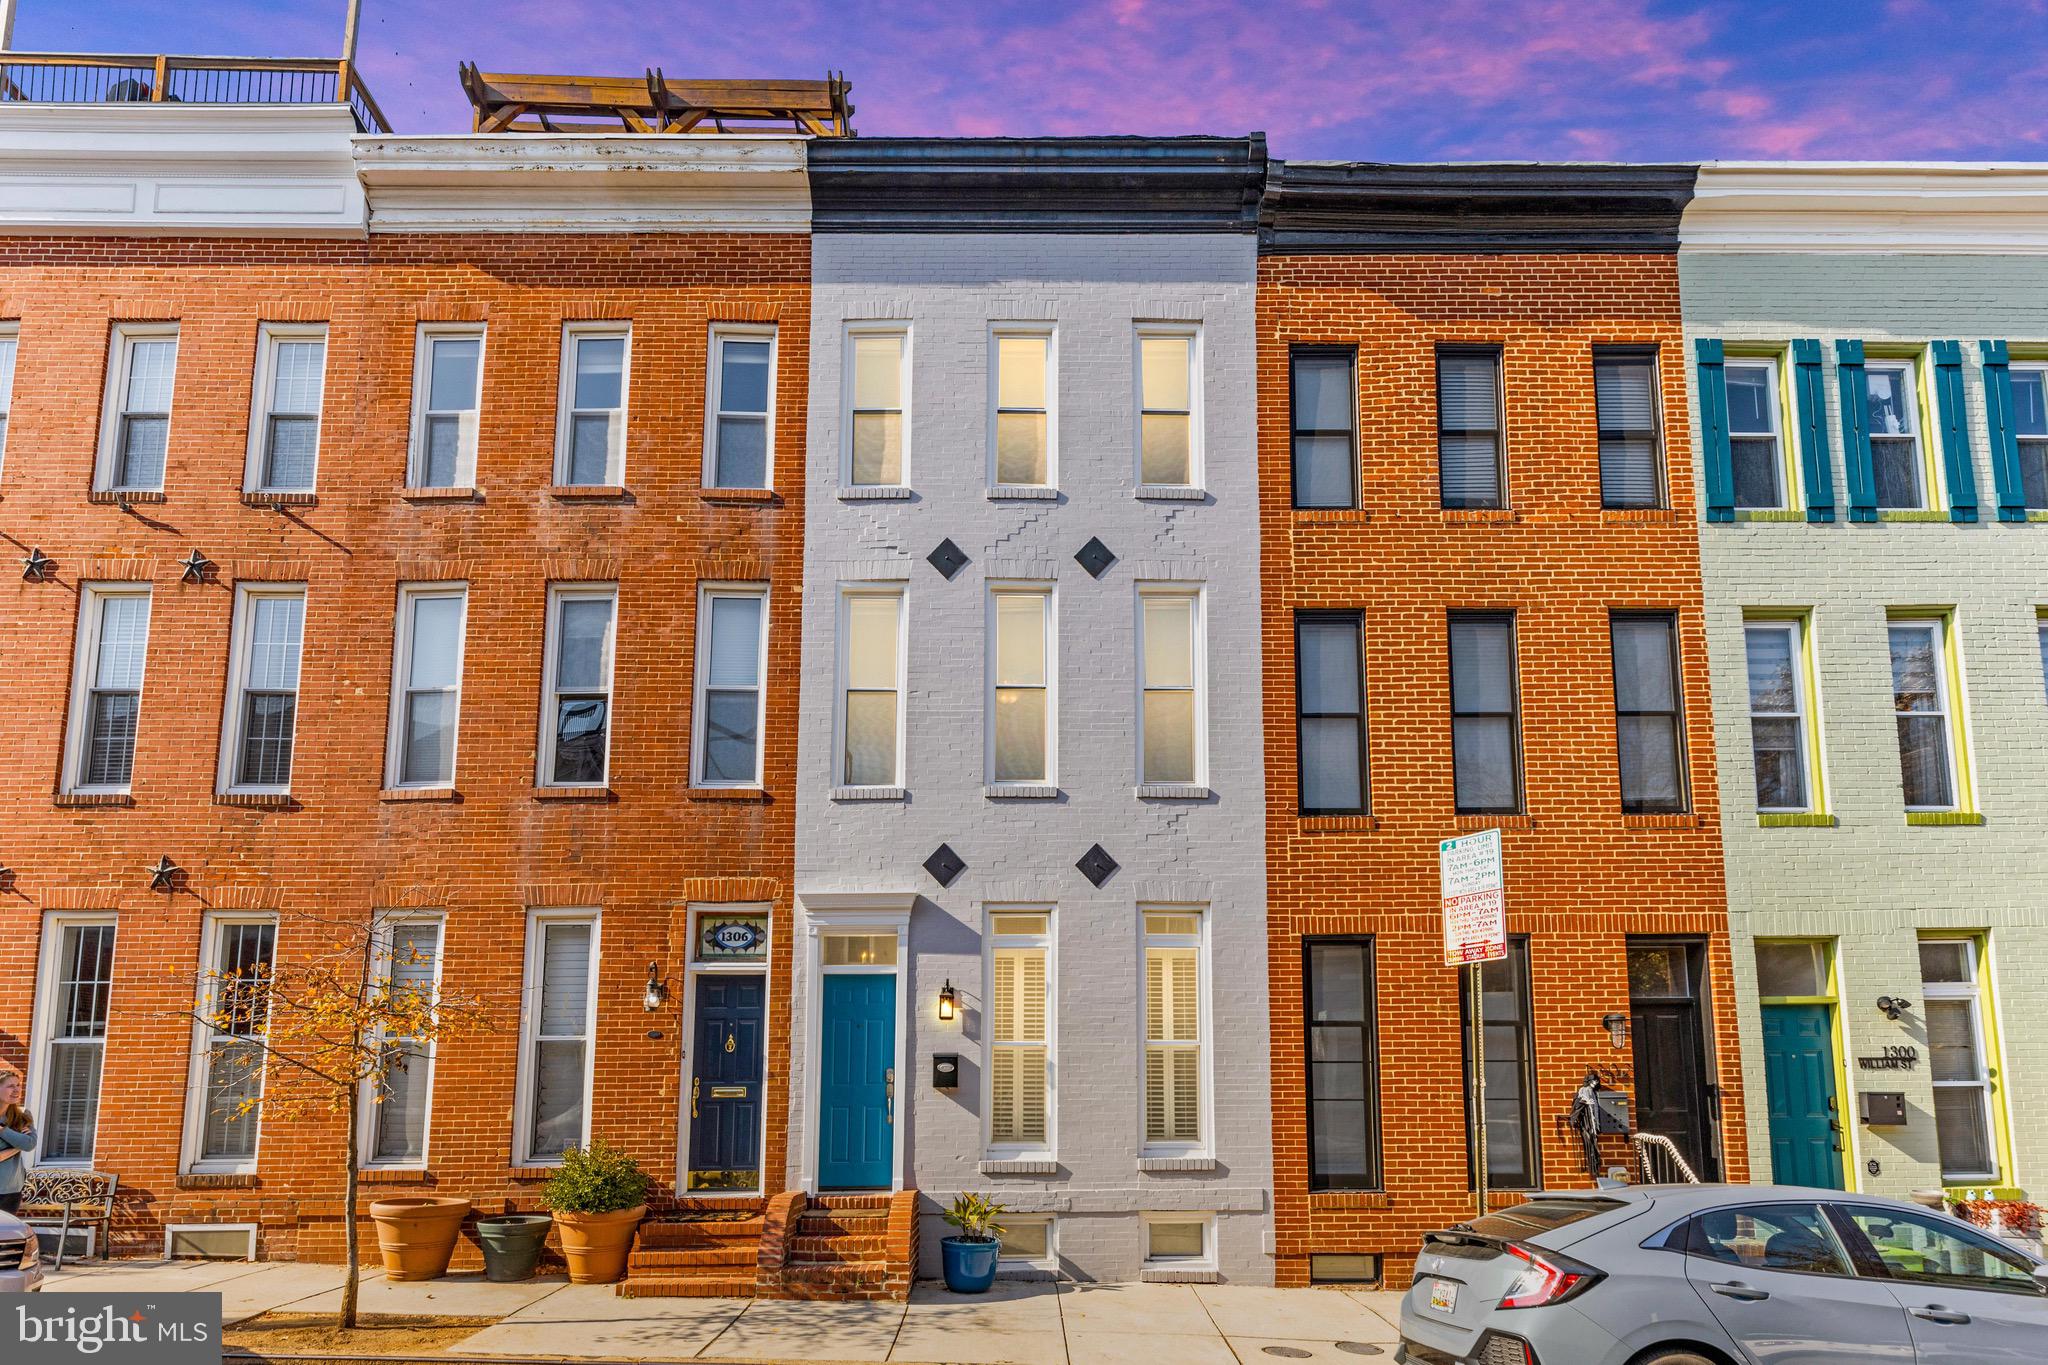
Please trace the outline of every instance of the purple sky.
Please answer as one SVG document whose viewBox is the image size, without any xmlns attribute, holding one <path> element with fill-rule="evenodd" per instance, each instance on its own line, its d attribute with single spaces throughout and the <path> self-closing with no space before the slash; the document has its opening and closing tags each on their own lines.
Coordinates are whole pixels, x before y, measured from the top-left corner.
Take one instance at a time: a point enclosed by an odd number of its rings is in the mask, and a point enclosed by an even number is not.
<svg viewBox="0 0 2048 1365">
<path fill-rule="evenodd" d="M 649 64 L 681 77 L 821 76 L 829 66 L 847 72 L 863 134 L 1267 133 L 1274 155 L 1299 159 L 2048 158 L 2048 0 L 1721 0 L 1052 0 L 740 0 L 624 4 L 582 0 L 365 0 L 361 63 L 373 93 L 401 132 L 463 131 L 469 115 L 454 76 L 458 59 L 496 70 L 638 75 Z M 346 0 L 19 0 L 18 50 L 312 56 L 338 53 Z"/>
</svg>

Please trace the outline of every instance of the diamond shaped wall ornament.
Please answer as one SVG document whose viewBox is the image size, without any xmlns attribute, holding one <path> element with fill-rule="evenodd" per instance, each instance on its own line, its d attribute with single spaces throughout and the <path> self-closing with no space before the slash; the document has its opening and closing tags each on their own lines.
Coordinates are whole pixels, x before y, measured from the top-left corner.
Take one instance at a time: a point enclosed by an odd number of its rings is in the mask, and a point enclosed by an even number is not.
<svg viewBox="0 0 2048 1365">
<path fill-rule="evenodd" d="M 942 540 L 925 558 L 945 579 L 951 580 L 968 561 L 968 556 L 948 537 Z"/>
<path fill-rule="evenodd" d="M 23 561 L 23 580 L 33 582 L 47 582 L 52 576 L 56 562 L 42 553 L 39 547 L 31 549 L 29 554 Z"/>
<path fill-rule="evenodd" d="M 174 891 L 176 881 L 183 870 L 165 854 L 160 856 L 159 863 L 148 870 L 151 880 L 150 885 L 152 891 Z"/>
<path fill-rule="evenodd" d="M 923 863 L 924 868 L 942 888 L 949 886 L 965 868 L 965 863 L 949 845 L 942 843 Z"/>
<path fill-rule="evenodd" d="M 1075 865 L 1092 884 L 1100 888 L 1120 865 L 1098 844 L 1094 844 Z"/>
<path fill-rule="evenodd" d="M 1116 556 L 1099 538 L 1091 537 L 1087 543 L 1076 553 L 1075 558 L 1092 577 L 1099 578 L 1115 560 Z"/>
<path fill-rule="evenodd" d="M 188 584 L 205 582 L 216 565 L 198 549 L 194 547 L 185 559 L 178 561 L 183 570 L 181 581 Z"/>
</svg>

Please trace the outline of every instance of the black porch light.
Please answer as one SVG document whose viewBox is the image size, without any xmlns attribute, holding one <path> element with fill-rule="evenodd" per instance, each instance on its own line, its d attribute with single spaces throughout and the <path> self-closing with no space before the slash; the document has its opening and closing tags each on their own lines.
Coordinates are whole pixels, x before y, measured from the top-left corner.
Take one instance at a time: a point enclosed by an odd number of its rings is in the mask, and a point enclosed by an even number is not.
<svg viewBox="0 0 2048 1365">
<path fill-rule="evenodd" d="M 938 1018 L 942 1021 L 951 1021 L 956 1017 L 957 995 L 948 977 L 938 996 Z"/>
</svg>

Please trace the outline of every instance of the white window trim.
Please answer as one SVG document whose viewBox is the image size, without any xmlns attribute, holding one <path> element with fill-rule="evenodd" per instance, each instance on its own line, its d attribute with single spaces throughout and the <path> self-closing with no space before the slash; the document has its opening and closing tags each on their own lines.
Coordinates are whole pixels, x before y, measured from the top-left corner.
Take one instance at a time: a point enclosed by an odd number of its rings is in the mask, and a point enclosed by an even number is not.
<svg viewBox="0 0 2048 1365">
<path fill-rule="evenodd" d="M 1217 1239 L 1215 1214 L 1209 1211 L 1144 1211 L 1139 1214 L 1144 1238 L 1142 1268 L 1147 1271 L 1215 1271 L 1217 1267 Z M 1151 1224 L 1166 1224 L 1200 1223 L 1203 1231 L 1203 1254 L 1198 1258 L 1179 1257 L 1156 1259 L 1151 1255 L 1149 1241 Z"/>
<path fill-rule="evenodd" d="M 620 608 L 617 582 L 565 582 L 549 584 L 547 600 L 542 680 L 542 702 L 536 783 L 537 788 L 602 790 L 610 785 L 609 753 L 615 733 L 615 677 L 620 627 Z M 606 746 L 603 778 L 593 782 L 556 782 L 553 777 L 557 732 L 557 669 L 560 629 L 560 604 L 566 600 L 601 599 L 610 601 L 609 635 L 605 648 Z"/>
<path fill-rule="evenodd" d="M 836 620 L 833 771 L 836 791 L 885 792 L 907 789 L 907 718 L 908 618 L 907 585 L 901 581 L 840 584 Z M 896 731 L 895 783 L 857 786 L 851 783 L 846 768 L 847 702 L 850 671 L 850 602 L 857 597 L 892 597 L 898 604 L 896 696 L 898 700 Z"/>
<path fill-rule="evenodd" d="M 1790 715 L 1799 726 L 1799 760 L 1805 776 L 1806 802 L 1799 806 L 1766 806 L 1759 802 L 1758 811 L 1766 813 L 1808 813 L 1826 809 L 1823 773 L 1816 771 L 1815 755 L 1817 751 L 1814 709 L 1808 688 L 1807 621 L 1798 617 L 1756 617 L 1743 621 L 1745 640 L 1750 631 L 1774 631 L 1790 635 L 1795 712 Z M 1786 713 L 1755 711 L 1745 696 L 1746 713 L 1752 725 L 1752 764 L 1755 755 L 1754 722 L 1760 713 L 1767 719 L 1786 719 Z M 1745 675 L 1745 693 L 1749 684 Z"/>
<path fill-rule="evenodd" d="M 1046 1253 L 1042 1258 L 1011 1256 L 999 1252 L 998 1269 L 1054 1271 L 1058 1269 L 1058 1218 L 1052 1212 L 1039 1213 L 1007 1213 L 1000 1219 L 1005 1229 L 1023 1226 L 1044 1226 L 1046 1234 Z"/>
<path fill-rule="evenodd" d="M 565 322 L 561 336 L 553 483 L 561 487 L 622 487 L 625 482 L 625 459 L 630 420 L 632 357 L 632 329 L 630 323 L 605 321 Z M 623 340 L 618 408 L 591 411 L 616 411 L 616 437 L 608 443 L 606 479 L 600 484 L 576 484 L 572 479 L 574 398 L 578 347 L 583 340 L 616 338 Z M 481 385 L 481 359 L 478 378 Z"/>
<path fill-rule="evenodd" d="M 1144 700 L 1147 689 L 1144 609 L 1147 598 L 1182 598 L 1193 602 L 1193 622 L 1191 637 L 1194 704 L 1194 758 L 1192 782 L 1184 785 L 1201 791 L 1209 788 L 1207 636 L 1206 586 L 1192 583 L 1142 582 L 1137 585 L 1135 667 L 1137 694 L 1133 729 L 1136 737 L 1135 770 L 1140 791 L 1169 787 L 1178 790 L 1182 784 L 1150 782 L 1145 774 Z"/>
<path fill-rule="evenodd" d="M 775 973 L 769 967 L 775 944 L 772 905 L 767 902 L 692 902 L 686 907 L 689 936 L 684 955 L 684 984 L 680 1020 L 684 1039 L 694 1038 L 698 984 L 707 975 L 759 975 L 763 977 L 763 1020 L 773 1017 Z M 702 920 L 735 915 L 759 915 L 767 922 L 769 935 L 759 958 L 698 960 Z M 685 1058 L 678 1095 L 678 1134 L 674 1186 L 691 1199 L 715 1200 L 759 1198 L 761 1190 L 760 1179 L 751 1190 L 688 1190 L 691 1141 L 688 1083 L 694 1074 L 694 1063 Z M 761 1176 L 765 1176 L 768 1133 L 767 1089 L 775 1082 L 764 1058 L 763 1101 L 757 1140 L 762 1166 Z"/>
<path fill-rule="evenodd" d="M 250 636 L 255 600 L 263 598 L 298 598 L 301 602 L 302 637 L 299 675 L 294 681 L 293 770 L 296 774 L 299 747 L 298 702 L 303 695 L 304 643 L 310 618 L 305 583 L 238 583 L 235 595 L 215 793 L 245 795 L 284 795 L 290 792 L 290 784 L 244 784 L 237 781 L 249 654 L 252 644 Z"/>
<path fill-rule="evenodd" d="M 1801 505 L 1804 493 L 1799 486 L 1800 473 L 1798 461 L 1792 458 L 1791 441 L 1786 422 L 1780 365 L 1777 357 L 1768 355 L 1740 355 L 1726 357 L 1723 369 L 1761 369 L 1766 373 L 1770 400 L 1767 410 L 1770 418 L 1769 435 L 1775 447 L 1780 500 L 1770 508 L 1742 507 L 1740 511 L 1782 511 Z M 1765 433 L 1735 431 L 1730 421 L 1729 439 L 1756 439 Z"/>
<path fill-rule="evenodd" d="M 985 1033 L 992 1064 L 982 1067 L 982 1139 L 985 1158 L 992 1161 L 1055 1160 L 1058 1146 L 1058 956 L 1058 920 L 1055 905 L 1045 904 L 987 904 L 983 909 L 984 934 L 981 967 L 987 1005 L 992 1012 L 995 1000 L 995 954 L 998 949 L 1039 949 L 1045 953 L 1046 1138 L 1042 1144 L 996 1142 L 993 1137 L 993 1055 L 998 1045 L 992 1018 Z M 993 929 L 994 917 L 1001 914 L 1045 915 L 1047 927 L 1043 935 L 998 935 Z"/>
<path fill-rule="evenodd" d="M 14 363 L 0 384 L 0 475 L 4 475 L 9 433 L 13 426 L 13 392 L 15 378 L 19 373 L 20 350 L 20 330 L 18 321 L 9 320 L 0 323 L 0 343 L 12 343 L 14 347 Z"/>
<path fill-rule="evenodd" d="M 84 755 L 89 738 L 89 704 L 98 662 L 104 601 L 112 597 L 140 597 L 150 601 L 152 619 L 154 604 L 150 584 L 119 582 L 88 582 L 81 585 L 82 598 L 74 650 L 72 695 L 69 703 L 60 790 L 67 794 L 126 794 L 133 784 L 87 784 L 82 780 Z M 145 632 L 143 677 L 138 681 L 137 746 L 139 751 L 141 700 L 147 685 L 147 636 Z"/>
<path fill-rule="evenodd" d="M 31 1030 L 30 1065 L 25 1103 L 32 1113 L 50 1114 L 46 1089 L 51 1072 L 57 1026 L 58 986 L 63 967 L 63 942 L 67 928 L 108 927 L 115 929 L 115 963 L 119 964 L 120 938 L 116 914 L 54 911 L 44 913 L 42 920 Z M 40 1168 L 91 1168 L 95 1153 L 74 1159 L 52 1159 L 37 1151 L 35 1165 Z M 106 1068 L 112 1031 L 112 990 L 110 986 L 108 1034 L 102 1036 L 101 1097 L 105 1096 Z M 96 1119 L 93 1141 L 96 1149 L 98 1124 Z"/>
<path fill-rule="evenodd" d="M 692 704 L 691 766 L 692 785 L 701 788 L 758 789 L 764 785 L 770 620 L 769 584 L 756 582 L 712 582 L 699 585 Z M 752 778 L 744 781 L 713 781 L 704 776 L 705 739 L 712 642 L 712 603 L 717 599 L 754 598 L 761 603 L 760 626 L 757 653 L 755 768 Z"/>
<path fill-rule="evenodd" d="M 842 489 L 910 489 L 913 485 L 912 438 L 912 328 L 908 321 L 877 320 L 846 323 L 842 343 L 839 482 Z M 855 484 L 852 474 L 855 400 L 855 340 L 868 336 L 891 336 L 899 340 L 899 402 L 901 445 L 899 480 L 896 484 Z"/>
<path fill-rule="evenodd" d="M 1966 935 L 1922 934 L 1918 942 L 1958 943 L 1965 946 L 1968 982 L 1921 982 L 1924 1000 L 1966 1001 L 1969 1006 L 1979 1073 L 1972 1081 L 1930 1081 L 1933 1088 L 1974 1088 L 1979 1092 L 1986 1140 L 1995 1165 L 2002 1159 L 1991 1071 L 1993 1060 L 1988 1054 L 1990 1040 L 1985 1029 L 1983 999 L 1985 974 L 1981 939 Z M 2002 1175 L 1998 1169 L 1976 1172 L 1940 1172 L 1941 1183 L 1951 1186 L 1973 1182 L 1997 1182 Z"/>
<path fill-rule="evenodd" d="M 723 348 L 729 340 L 757 341 L 766 340 L 769 346 L 765 425 L 765 446 L 763 480 L 759 487 L 771 489 L 775 487 L 777 372 L 779 364 L 779 327 L 774 324 L 716 323 L 711 327 L 708 354 L 705 413 L 704 459 L 700 461 L 702 487 L 721 487 L 716 478 L 719 458 L 719 419 L 722 407 Z"/>
<path fill-rule="evenodd" d="M 1203 365 L 1203 329 L 1201 324 L 1146 321 L 1135 324 L 1133 339 L 1133 401 L 1132 405 L 1133 475 L 1139 493 L 1197 490 L 1206 488 Z M 1187 483 L 1177 484 L 1147 483 L 1143 475 L 1143 436 L 1144 396 L 1143 341 L 1158 338 L 1185 339 L 1189 340 L 1189 462 Z"/>
<path fill-rule="evenodd" d="M 997 495 L 1012 490 L 1058 490 L 1059 482 L 1058 336 L 1056 323 L 1048 321 L 990 322 L 986 339 L 987 407 L 985 418 L 987 454 L 986 478 L 989 490 Z M 1046 423 L 1046 470 L 1044 483 L 1012 483 L 998 480 L 998 428 L 1001 340 L 1019 338 L 1044 340 L 1046 350 L 1044 408 Z"/>
<path fill-rule="evenodd" d="M 1887 619 L 1887 679 L 1890 674 L 1889 635 L 1893 628 L 1930 628 L 1933 633 L 1937 711 L 1910 714 L 1941 716 L 1945 738 L 1945 755 L 1951 799 L 1948 804 L 1936 806 L 1905 804 L 1908 812 L 1941 812 L 1964 811 L 1972 808 L 1970 795 L 1963 790 L 1958 751 L 1965 738 L 1950 685 L 1948 619 L 1937 617 L 1896 617 Z M 1896 693 L 1894 717 L 1903 713 L 1896 712 Z"/>
<path fill-rule="evenodd" d="M 102 492 L 161 492 L 169 477 L 171 433 L 175 430 L 175 414 L 177 363 L 183 355 L 174 356 L 172 406 L 166 413 L 166 445 L 164 483 L 152 488 L 117 484 L 114 477 L 119 467 L 121 418 L 124 414 L 134 343 L 141 340 L 180 340 L 180 324 L 176 322 L 120 323 L 113 328 L 109 349 L 93 487 Z"/>
<path fill-rule="evenodd" d="M 400 584 L 394 632 L 393 669 L 389 710 L 384 787 L 393 790 L 453 790 L 459 769 L 463 676 L 466 654 L 468 587 L 466 580 Z M 407 782 L 403 780 L 403 754 L 407 687 L 414 642 L 413 618 L 416 605 L 422 600 L 454 596 L 463 603 L 456 647 L 456 685 L 452 690 L 455 701 L 455 742 L 447 781 L 438 783 Z"/>
<path fill-rule="evenodd" d="M 202 1160 L 211 1054 L 209 1043 L 215 1030 L 202 1019 L 195 1019 L 191 1037 L 181 1170 L 185 1174 L 253 1174 L 259 1167 L 263 1141 L 262 1108 L 253 1111 L 258 1127 L 253 1151 L 249 1159 Z M 222 928 L 239 924 L 268 924 L 273 926 L 272 951 L 274 963 L 279 950 L 278 916 L 264 913 L 208 913 L 202 918 L 199 989 L 207 1009 L 219 984 L 210 974 L 221 969 L 220 944 Z M 268 1059 L 266 1055 L 258 1099 L 267 1088 Z"/>
<path fill-rule="evenodd" d="M 259 326 L 257 361 L 253 380 L 249 437 L 245 468 L 244 491 L 252 493 L 274 492 L 300 494 L 316 491 L 318 484 L 320 440 L 324 433 L 324 404 L 329 332 L 327 323 L 294 324 L 265 322 Z M 279 343 L 317 341 L 322 345 L 322 374 L 318 408 L 314 413 L 316 424 L 313 477 L 306 488 L 274 489 L 265 481 L 264 472 L 268 427 L 272 409 Z"/>
<path fill-rule="evenodd" d="M 984 768 L 986 786 L 998 790 L 1028 790 L 1058 785 L 1059 677 L 1056 585 L 1046 581 L 1002 581 L 990 583 L 986 597 L 984 720 Z M 1045 724 L 1042 742 L 1044 772 L 1041 778 L 1028 780 L 999 780 L 996 774 L 996 694 L 998 690 L 998 597 L 1015 595 L 1041 598 L 1044 659 Z"/>
<path fill-rule="evenodd" d="M 1910 399 L 1906 407 L 1911 432 L 1888 436 L 1872 431 L 1867 434 L 1870 439 L 1902 439 L 1909 434 L 1913 443 L 1913 466 L 1921 497 L 1916 508 L 1883 508 L 1879 511 L 1922 511 L 1937 510 L 1946 505 L 1946 490 L 1939 461 L 1931 461 L 1927 434 L 1923 429 L 1923 410 L 1925 369 L 1918 356 L 1887 356 L 1868 357 L 1865 363 L 1866 386 L 1870 372 L 1877 370 L 1904 370 L 1906 375 L 1905 387 Z M 1875 474 L 1873 469 L 1873 495 L 1875 491 Z"/>
<path fill-rule="evenodd" d="M 374 1156 L 380 1111 L 374 1079 L 366 1078 L 362 1084 L 358 1140 L 359 1164 L 364 1169 L 427 1169 L 431 1166 L 434 1084 L 438 1047 L 435 1038 L 424 1039 L 425 1103 L 421 1157 L 412 1161 L 379 1160 Z M 438 1003 L 446 954 L 446 915 L 405 912 L 381 920 L 373 929 L 379 976 L 389 976 L 396 932 L 400 927 L 429 923 L 437 928 L 431 991 Z M 379 1028 L 375 1045 L 381 1049 L 389 1036 Z"/>
<path fill-rule="evenodd" d="M 408 488 L 436 488 L 424 482 L 427 469 L 427 420 L 431 390 L 431 363 L 434 340 L 473 337 L 479 342 L 475 399 L 470 412 L 473 417 L 457 456 L 456 481 L 450 488 L 474 488 L 479 445 L 485 365 L 488 357 L 487 327 L 482 323 L 430 323 L 417 327 L 406 484 Z"/>
<path fill-rule="evenodd" d="M 561 1157 L 536 1157 L 533 1153 L 533 1104 L 537 1079 L 534 1073 L 544 960 L 544 926 L 557 923 L 589 923 L 591 930 L 585 1035 L 585 1080 L 581 1131 L 586 1144 L 591 1137 L 592 1103 L 595 1087 L 596 1038 L 598 1033 L 602 916 L 596 908 L 529 910 L 527 918 L 519 1041 L 515 1082 L 513 1153 L 515 1166 L 560 1166 Z"/>
<path fill-rule="evenodd" d="M 1140 1159 L 1213 1157 L 1215 1129 L 1213 1070 L 1216 1042 L 1213 1034 L 1211 924 L 1209 905 L 1142 903 L 1137 907 L 1140 948 L 1137 978 L 1139 1046 L 1135 1096 Z M 1145 1138 L 1146 1051 L 1150 1043 L 1147 1022 L 1149 1009 L 1147 951 L 1153 948 L 1195 948 L 1198 966 L 1198 1012 L 1197 1033 L 1200 1135 L 1195 1142 L 1154 1142 Z M 1146 913 L 1194 915 L 1199 925 L 1196 935 L 1154 935 L 1145 928 Z"/>
</svg>

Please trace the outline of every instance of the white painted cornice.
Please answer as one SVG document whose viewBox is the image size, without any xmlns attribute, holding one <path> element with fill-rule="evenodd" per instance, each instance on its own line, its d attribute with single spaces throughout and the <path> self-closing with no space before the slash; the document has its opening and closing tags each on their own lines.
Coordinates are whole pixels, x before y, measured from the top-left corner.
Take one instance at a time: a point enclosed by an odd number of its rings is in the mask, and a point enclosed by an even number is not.
<svg viewBox="0 0 2048 1365">
<path fill-rule="evenodd" d="M 1693 198 L 1681 218 L 1681 252 L 1950 253 L 2008 254 L 2048 252 L 2048 164 L 1985 162 L 1710 162 L 1700 168 Z"/>
</svg>

